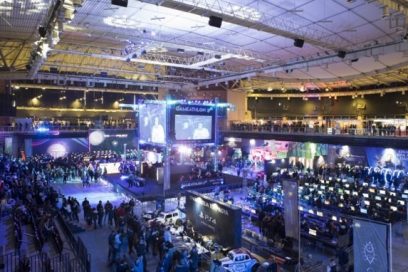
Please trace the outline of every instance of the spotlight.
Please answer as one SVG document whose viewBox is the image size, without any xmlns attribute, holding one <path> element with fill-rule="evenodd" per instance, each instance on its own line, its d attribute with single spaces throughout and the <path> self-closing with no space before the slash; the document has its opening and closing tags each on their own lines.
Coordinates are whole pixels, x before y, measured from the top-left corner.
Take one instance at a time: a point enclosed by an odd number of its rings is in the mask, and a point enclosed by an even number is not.
<svg viewBox="0 0 408 272">
<path fill-rule="evenodd" d="M 222 24 L 222 18 L 220 17 L 215 16 L 211 16 L 210 15 L 208 24 L 211 26 L 215 27 L 220 28 Z"/>
<path fill-rule="evenodd" d="M 304 44 L 304 40 L 302 39 L 297 38 L 295 39 L 294 40 L 294 46 L 300 48 L 302 48 Z"/>
<path fill-rule="evenodd" d="M 127 7 L 128 5 L 128 0 L 111 0 L 111 4 L 114 5 L 120 6 L 123 7 Z"/>
<path fill-rule="evenodd" d="M 42 26 L 40 26 L 38 30 L 40 36 L 43 38 L 46 36 L 47 32 L 47 31 L 46 27 Z"/>
<path fill-rule="evenodd" d="M 340 58 L 344 59 L 346 55 L 346 52 L 344 51 L 338 51 L 337 56 Z"/>
</svg>

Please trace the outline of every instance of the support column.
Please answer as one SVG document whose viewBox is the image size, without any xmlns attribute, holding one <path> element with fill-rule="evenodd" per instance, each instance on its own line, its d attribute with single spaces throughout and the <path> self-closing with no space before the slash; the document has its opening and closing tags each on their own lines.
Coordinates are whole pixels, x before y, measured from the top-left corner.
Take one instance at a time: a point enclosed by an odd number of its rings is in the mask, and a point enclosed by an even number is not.
<svg viewBox="0 0 408 272">
<path fill-rule="evenodd" d="M 251 117 L 251 113 L 248 109 L 247 96 L 246 92 L 239 90 L 234 89 L 231 89 L 227 90 L 227 102 L 233 105 L 235 109 L 234 110 L 230 110 L 227 115 L 228 126 L 230 125 L 231 121 L 247 121 L 252 119 Z"/>
<path fill-rule="evenodd" d="M 14 98 L 11 93 L 10 82 L 4 80 L 0 80 L 0 126 L 8 126 L 12 124 L 16 115 L 16 110 L 14 102 Z"/>
<path fill-rule="evenodd" d="M 167 98 L 168 94 L 168 89 L 164 88 L 158 88 L 158 100 L 165 100 Z"/>
</svg>

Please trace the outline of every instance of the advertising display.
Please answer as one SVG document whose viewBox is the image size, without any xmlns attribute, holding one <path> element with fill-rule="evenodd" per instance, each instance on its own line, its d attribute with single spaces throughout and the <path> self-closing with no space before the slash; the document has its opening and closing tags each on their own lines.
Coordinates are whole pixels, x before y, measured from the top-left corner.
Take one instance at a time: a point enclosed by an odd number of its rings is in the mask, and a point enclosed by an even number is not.
<svg viewBox="0 0 408 272">
<path fill-rule="evenodd" d="M 111 150 L 117 153 L 123 153 L 125 144 L 127 149 L 135 149 L 137 146 L 137 140 L 135 136 L 135 132 L 133 130 L 113 129 L 109 129 L 105 130 L 94 130 L 89 133 L 89 142 L 91 151 L 106 150 Z"/>
<path fill-rule="evenodd" d="M 185 210 L 187 219 L 192 222 L 194 229 L 203 235 L 207 235 L 213 238 L 215 242 L 220 244 L 224 247 L 238 248 L 241 247 L 241 241 L 242 223 L 241 216 L 242 212 L 240 208 L 216 201 L 205 196 L 188 190 L 186 197 Z"/>
<path fill-rule="evenodd" d="M 119 174 L 120 172 L 120 162 L 114 162 L 110 163 L 100 163 L 99 165 L 104 171 L 106 168 L 106 173 L 109 174 Z"/>
<path fill-rule="evenodd" d="M 70 153 L 74 153 L 89 152 L 89 146 L 88 139 L 84 138 L 50 138 L 46 139 L 32 139 L 32 151 L 33 155 L 40 154 L 48 154 L 55 158 L 64 157 Z"/>
<path fill-rule="evenodd" d="M 151 103 L 139 104 L 139 138 L 141 143 L 145 143 L 166 144 L 166 103 L 157 103 L 149 102 Z"/>
<path fill-rule="evenodd" d="M 211 143 L 214 141 L 215 109 L 213 106 L 207 105 L 198 105 L 176 104 L 171 106 L 171 132 L 172 138 L 176 143 L 186 142 Z"/>
<path fill-rule="evenodd" d="M 353 235 L 354 243 L 353 241 L 354 263 L 354 271 L 384 272 L 390 271 L 390 260 L 389 252 L 390 248 L 389 231 L 389 226 L 384 224 L 358 219 L 354 219 L 353 230 Z"/>
</svg>

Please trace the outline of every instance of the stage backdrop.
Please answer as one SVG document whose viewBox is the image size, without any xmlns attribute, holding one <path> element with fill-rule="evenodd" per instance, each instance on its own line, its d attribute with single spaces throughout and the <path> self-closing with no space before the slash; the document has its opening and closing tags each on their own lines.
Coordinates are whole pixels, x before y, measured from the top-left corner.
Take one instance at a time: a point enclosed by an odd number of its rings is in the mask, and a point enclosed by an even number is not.
<svg viewBox="0 0 408 272">
<path fill-rule="evenodd" d="M 121 154 L 124 152 L 124 144 L 126 144 L 127 149 L 137 149 L 137 140 L 135 136 L 135 130 L 113 129 L 107 129 L 105 130 L 94 130 L 90 131 L 89 135 L 90 151 L 107 150 L 111 150 Z"/>
<path fill-rule="evenodd" d="M 32 154 L 34 155 L 39 154 L 43 154 L 47 153 L 55 158 L 66 156 L 68 153 L 72 153 L 89 152 L 89 144 L 87 138 L 48 138 L 44 139 L 32 139 Z"/>
<path fill-rule="evenodd" d="M 354 219 L 353 226 L 353 240 L 354 262 L 354 271 L 383 272 L 390 271 L 389 252 L 390 248 L 389 231 L 389 225 L 358 219 Z"/>
<path fill-rule="evenodd" d="M 201 234 L 214 236 L 214 241 L 225 247 L 229 247 L 236 248 L 241 247 L 241 236 L 242 229 L 241 212 L 240 208 L 216 201 L 205 196 L 188 190 L 186 197 L 186 202 L 185 207 L 187 219 L 191 221 L 195 229 Z"/>
</svg>

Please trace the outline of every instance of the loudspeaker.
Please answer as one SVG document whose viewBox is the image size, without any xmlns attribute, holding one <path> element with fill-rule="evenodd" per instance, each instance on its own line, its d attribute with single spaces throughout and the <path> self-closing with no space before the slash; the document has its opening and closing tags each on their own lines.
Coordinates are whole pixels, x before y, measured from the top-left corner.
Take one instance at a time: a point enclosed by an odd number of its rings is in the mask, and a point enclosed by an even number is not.
<svg viewBox="0 0 408 272">
<path fill-rule="evenodd" d="M 294 39 L 294 46 L 300 48 L 302 48 L 304 44 L 304 40 L 302 39 Z"/>
<path fill-rule="evenodd" d="M 111 0 L 111 4 L 114 5 L 120 6 L 123 7 L 127 7 L 128 3 L 128 0 Z"/>
<path fill-rule="evenodd" d="M 44 38 L 46 36 L 47 32 L 47 31 L 46 27 L 42 26 L 40 26 L 38 30 L 39 33 L 42 38 Z"/>
<path fill-rule="evenodd" d="M 337 55 L 338 57 L 343 59 L 344 57 L 345 59 L 346 53 L 345 51 L 344 51 L 338 51 Z"/>
<path fill-rule="evenodd" d="M 220 28 L 222 24 L 222 18 L 215 16 L 211 16 L 210 15 L 208 24 L 211 26 L 215 27 Z"/>
</svg>

